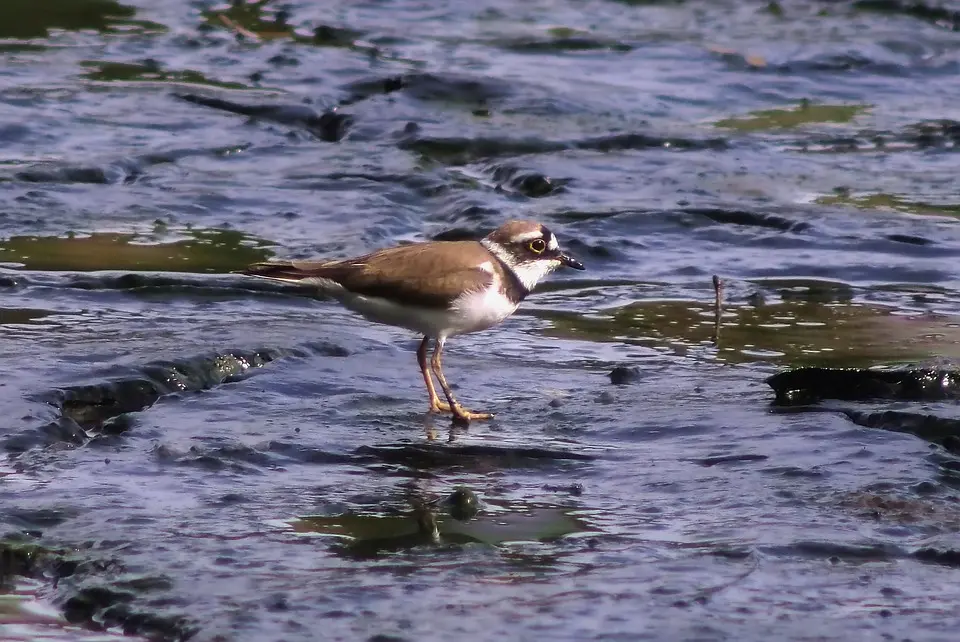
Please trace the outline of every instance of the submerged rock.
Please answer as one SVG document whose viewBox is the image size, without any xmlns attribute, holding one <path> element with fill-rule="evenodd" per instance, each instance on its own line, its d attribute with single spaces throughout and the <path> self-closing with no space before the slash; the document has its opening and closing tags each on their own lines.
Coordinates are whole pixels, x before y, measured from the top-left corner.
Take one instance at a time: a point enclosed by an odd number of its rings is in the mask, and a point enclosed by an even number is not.
<svg viewBox="0 0 960 642">
<path fill-rule="evenodd" d="M 300 105 L 261 105 L 243 104 L 219 98 L 187 93 L 173 95 L 187 102 L 250 117 L 251 118 L 304 129 L 319 139 L 326 142 L 338 142 L 345 136 L 354 120 L 352 116 L 332 109 L 319 113 L 308 106 Z"/>
<path fill-rule="evenodd" d="M 134 418 L 128 415 L 151 408 L 159 399 L 172 394 L 205 390 L 244 378 L 253 370 L 281 358 L 302 357 L 312 354 L 324 356 L 346 356 L 346 351 L 340 346 L 324 342 L 312 342 L 297 348 L 262 348 L 258 350 L 229 350 L 198 355 L 184 359 L 155 361 L 134 369 L 126 375 L 104 381 L 55 389 L 41 396 L 42 400 L 57 410 L 60 416 L 39 427 L 4 437 L 0 442 L 0 448 L 14 452 L 21 452 L 36 447 L 60 443 L 82 445 L 92 436 L 121 435 L 132 427 Z"/>
<path fill-rule="evenodd" d="M 184 641 L 194 637 L 199 630 L 195 622 L 184 616 L 161 609 L 154 611 L 148 603 L 147 595 L 154 590 L 171 588 L 172 584 L 166 576 L 127 574 L 115 561 L 89 558 L 75 548 L 63 549 L 48 548 L 28 538 L 9 535 L 0 539 L 0 585 L 18 576 L 50 583 L 55 602 L 62 608 L 65 619 L 71 623 L 93 627 L 119 627 L 128 635 L 137 635 L 148 639 Z"/>
<path fill-rule="evenodd" d="M 465 487 L 460 487 L 453 491 L 447 499 L 451 516 L 456 519 L 462 521 L 470 519 L 476 516 L 480 508 L 480 504 L 479 499 L 475 492 Z"/>
<path fill-rule="evenodd" d="M 611 382 L 615 385 L 622 385 L 632 383 L 638 381 L 641 377 L 641 372 L 638 366 L 625 366 L 621 365 L 613 368 L 609 375 Z"/>
</svg>

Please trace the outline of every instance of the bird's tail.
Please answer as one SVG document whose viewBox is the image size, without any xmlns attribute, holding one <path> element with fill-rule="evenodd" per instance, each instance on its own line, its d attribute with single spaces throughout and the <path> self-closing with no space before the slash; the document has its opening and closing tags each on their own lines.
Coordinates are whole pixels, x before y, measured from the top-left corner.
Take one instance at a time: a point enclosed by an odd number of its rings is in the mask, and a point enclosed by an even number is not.
<svg viewBox="0 0 960 642">
<path fill-rule="evenodd" d="M 246 268 L 236 273 L 291 283 L 308 282 L 314 282 L 332 277 L 331 269 L 337 262 L 313 261 L 272 261 L 252 264 Z"/>
<path fill-rule="evenodd" d="M 289 262 L 263 262 L 251 264 L 247 268 L 237 271 L 236 273 L 250 276 L 295 283 L 300 281 L 309 276 L 309 275 L 302 270 L 296 267 L 293 263 Z"/>
</svg>

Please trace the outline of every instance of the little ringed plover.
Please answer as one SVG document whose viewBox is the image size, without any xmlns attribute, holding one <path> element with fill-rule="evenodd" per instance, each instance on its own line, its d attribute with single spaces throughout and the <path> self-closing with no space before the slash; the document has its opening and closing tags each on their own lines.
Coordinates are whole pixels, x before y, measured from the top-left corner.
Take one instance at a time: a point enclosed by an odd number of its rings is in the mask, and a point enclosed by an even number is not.
<svg viewBox="0 0 960 642">
<path fill-rule="evenodd" d="M 429 397 L 429 411 L 451 412 L 458 420 L 489 419 L 492 414 L 467 410 L 457 402 L 443 373 L 441 357 L 446 340 L 452 336 L 487 329 L 504 321 L 542 279 L 559 267 L 585 269 L 581 263 L 562 251 L 554 234 L 540 223 L 529 221 L 509 221 L 479 241 L 431 241 L 381 249 L 359 257 L 328 261 L 299 260 L 253 264 L 241 273 L 284 282 L 310 285 L 331 296 L 347 308 L 374 322 L 407 328 L 423 335 L 416 355 Z M 431 338 L 436 342 L 430 364 L 447 402 L 438 397 L 428 369 L 427 352 Z"/>
</svg>

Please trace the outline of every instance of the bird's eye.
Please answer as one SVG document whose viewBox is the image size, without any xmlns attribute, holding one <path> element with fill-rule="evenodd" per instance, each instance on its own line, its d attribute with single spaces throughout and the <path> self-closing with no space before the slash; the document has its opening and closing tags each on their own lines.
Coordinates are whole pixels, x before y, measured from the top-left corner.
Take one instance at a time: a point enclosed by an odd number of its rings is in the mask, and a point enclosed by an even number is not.
<svg viewBox="0 0 960 642">
<path fill-rule="evenodd" d="M 530 251 L 536 254 L 542 254 L 546 248 L 546 242 L 542 239 L 534 239 L 527 246 Z"/>
</svg>

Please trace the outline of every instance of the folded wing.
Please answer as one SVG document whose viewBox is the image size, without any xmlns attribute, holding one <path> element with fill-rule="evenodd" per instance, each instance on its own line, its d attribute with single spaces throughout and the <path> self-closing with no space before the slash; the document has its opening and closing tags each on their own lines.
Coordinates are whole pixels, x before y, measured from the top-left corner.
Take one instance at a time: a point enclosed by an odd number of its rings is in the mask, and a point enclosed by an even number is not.
<svg viewBox="0 0 960 642">
<path fill-rule="evenodd" d="M 313 283 L 323 288 L 333 282 L 356 294 L 387 298 L 426 308 L 445 308 L 464 292 L 477 291 L 487 288 L 493 283 L 493 274 L 478 266 L 491 259 L 485 249 L 476 242 L 440 242 L 416 244 L 380 250 L 361 257 L 339 261 L 294 261 L 261 263 L 253 264 L 241 273 L 288 282 Z"/>
</svg>

